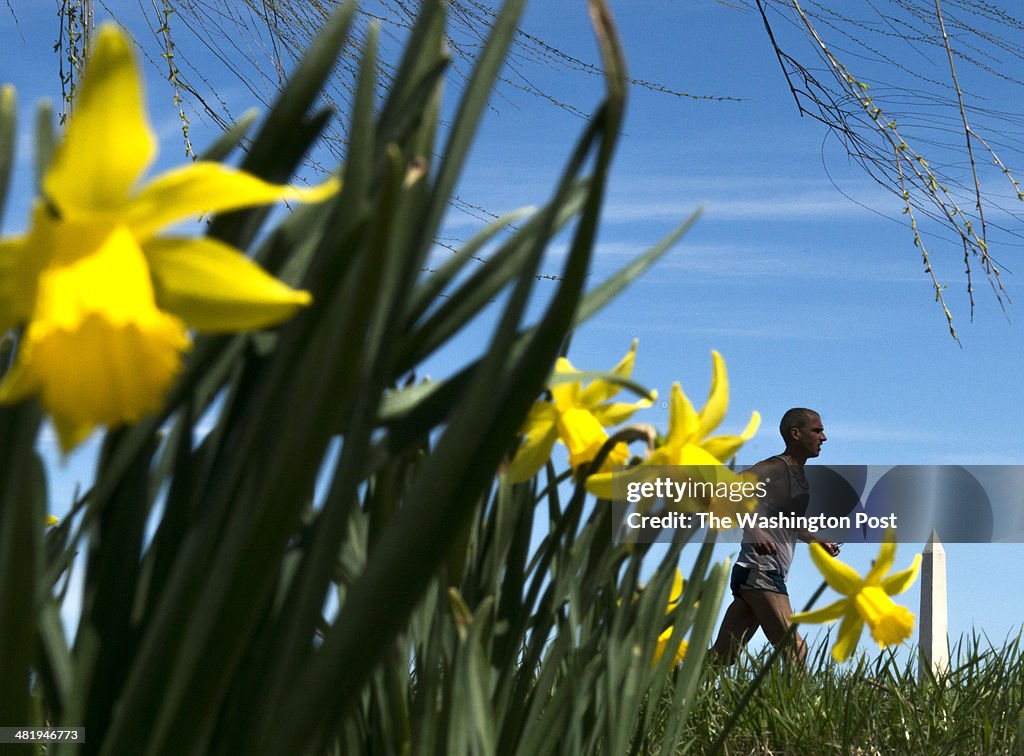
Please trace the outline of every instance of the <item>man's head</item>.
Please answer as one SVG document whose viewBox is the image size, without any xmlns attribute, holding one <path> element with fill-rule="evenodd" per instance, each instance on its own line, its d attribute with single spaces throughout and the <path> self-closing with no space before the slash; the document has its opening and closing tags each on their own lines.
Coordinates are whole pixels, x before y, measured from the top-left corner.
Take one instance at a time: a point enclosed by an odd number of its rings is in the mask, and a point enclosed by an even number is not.
<svg viewBox="0 0 1024 756">
<path fill-rule="evenodd" d="M 784 415 L 780 423 L 780 432 L 786 444 L 787 452 L 805 459 L 819 456 L 821 444 L 827 440 L 819 413 L 806 408 L 791 408 Z"/>
</svg>

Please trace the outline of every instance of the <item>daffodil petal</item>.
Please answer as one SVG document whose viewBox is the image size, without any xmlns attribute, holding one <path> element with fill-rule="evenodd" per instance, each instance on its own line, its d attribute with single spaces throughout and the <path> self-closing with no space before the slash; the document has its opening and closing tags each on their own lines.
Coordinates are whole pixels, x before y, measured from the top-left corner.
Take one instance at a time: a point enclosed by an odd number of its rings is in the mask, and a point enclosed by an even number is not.
<svg viewBox="0 0 1024 756">
<path fill-rule="evenodd" d="M 668 628 L 660 634 L 657 640 L 652 662 L 652 667 L 657 665 L 666 650 L 674 632 L 674 626 Z M 688 647 L 688 642 L 683 639 L 676 651 L 673 661 L 673 667 L 682 662 L 685 657 Z"/>
<path fill-rule="evenodd" d="M 531 408 L 524 423 L 521 434 L 529 437 L 539 432 L 545 434 L 557 427 L 558 411 L 549 401 L 536 401 Z"/>
<path fill-rule="evenodd" d="M 591 408 L 591 412 L 602 426 L 611 427 L 624 422 L 628 419 L 638 410 L 651 406 L 654 400 L 642 399 L 634 403 L 612 403 L 599 405 Z M 658 394 L 652 391 L 652 395 L 655 400 Z"/>
<path fill-rule="evenodd" d="M 691 402 L 682 390 L 680 385 L 677 381 L 671 388 L 670 404 L 669 429 L 665 445 L 680 446 L 696 437 L 699 426 L 698 416 Z"/>
<path fill-rule="evenodd" d="M 318 186 L 308 188 L 271 184 L 245 172 L 215 162 L 196 162 L 161 174 L 146 185 L 128 204 L 128 223 L 138 237 L 145 240 L 162 228 L 183 220 L 193 219 L 204 213 L 223 212 L 285 200 L 301 202 L 319 202 L 336 193 L 341 183 L 333 177 Z"/>
<path fill-rule="evenodd" d="M 790 615 L 790 621 L 797 623 L 817 624 L 833 622 L 843 616 L 847 610 L 849 605 L 849 599 L 841 599 L 833 603 L 818 609 L 810 611 L 797 613 Z"/>
<path fill-rule="evenodd" d="M 701 445 L 710 454 L 723 462 L 733 457 L 736 453 L 756 432 L 760 424 L 760 414 L 755 411 L 741 435 L 721 435 L 705 439 Z"/>
<path fill-rule="evenodd" d="M 746 441 L 742 437 L 735 435 L 721 435 L 704 440 L 701 446 L 712 456 L 721 462 L 725 462 L 732 458 L 743 445 Z"/>
<path fill-rule="evenodd" d="M 98 30 L 81 83 L 64 139 L 55 151 L 51 165 L 43 180 L 43 192 L 65 217 L 77 217 L 91 213 L 117 212 L 124 207 L 132 185 L 148 166 L 155 153 L 155 141 L 144 111 L 142 84 L 129 40 L 114 24 L 104 24 Z"/>
<path fill-rule="evenodd" d="M 848 596 L 853 595 L 860 589 L 863 584 L 859 575 L 852 567 L 829 555 L 825 551 L 818 543 L 811 543 L 809 548 L 812 559 L 830 587 L 842 594 Z"/>
<path fill-rule="evenodd" d="M 620 392 L 621 386 L 610 382 L 601 380 L 595 380 L 582 390 L 579 399 L 580 403 L 586 406 L 591 407 L 606 401 Z M 611 372 L 618 376 L 625 378 L 631 377 L 634 365 L 638 340 L 634 339 L 628 352 L 613 369 Z"/>
<path fill-rule="evenodd" d="M 688 466 L 697 466 L 711 468 L 717 468 L 722 467 L 723 471 L 728 469 L 721 466 L 720 460 L 701 447 L 693 444 L 685 444 L 679 451 L 677 459 L 673 464 Z"/>
<path fill-rule="evenodd" d="M 916 554 L 910 567 L 900 572 L 894 573 L 881 581 L 880 586 L 890 596 L 899 594 L 904 592 L 913 584 L 917 577 L 920 569 L 921 561 L 921 554 Z"/>
<path fill-rule="evenodd" d="M 17 323 L 28 318 L 30 314 L 33 286 L 27 286 L 25 282 L 21 281 L 18 272 L 24 262 L 25 246 L 25 237 L 14 237 L 0 240 L 0 335 Z"/>
<path fill-rule="evenodd" d="M 674 659 L 673 666 L 678 666 L 684 660 L 688 650 L 688 641 L 684 639 L 680 641 L 680 645 L 677 650 Z"/>
<path fill-rule="evenodd" d="M 651 465 L 645 464 L 637 465 L 621 470 L 595 473 L 587 478 L 586 487 L 588 491 L 599 498 L 609 500 L 613 499 L 615 494 L 613 483 L 613 474 L 621 487 L 621 492 L 625 492 L 625 487 L 631 482 L 641 483 L 653 480 L 657 477 Z"/>
<path fill-rule="evenodd" d="M 671 611 L 678 603 L 681 599 L 684 586 L 684 582 L 680 569 L 677 567 L 674 574 L 672 588 L 670 593 L 667 611 Z"/>
<path fill-rule="evenodd" d="M 838 662 L 844 662 L 855 649 L 859 641 L 865 621 L 855 609 L 850 608 L 846 613 L 840 626 L 837 639 L 832 649 L 832 656 Z"/>
<path fill-rule="evenodd" d="M 0 383 L 0 403 L 13 404 L 22 401 L 39 392 L 44 385 L 43 377 L 38 370 L 32 369 L 32 360 L 24 358 L 29 347 L 23 345 L 17 360 Z M 97 424 L 89 419 L 73 419 L 63 414 L 55 414 L 52 418 L 62 452 L 68 453 L 88 437 Z"/>
<path fill-rule="evenodd" d="M 614 499 L 613 474 L 618 474 L 610 471 L 596 473 L 587 477 L 585 485 L 588 492 L 600 499 L 610 500 Z"/>
<path fill-rule="evenodd" d="M 750 419 L 747 425 L 741 433 L 740 436 L 744 441 L 748 440 L 754 436 L 759 428 L 761 421 L 761 415 L 757 410 L 753 411 Z"/>
<path fill-rule="evenodd" d="M 865 585 L 878 585 L 882 576 L 888 573 L 894 563 L 896 552 L 895 535 L 894 531 L 890 528 L 886 532 L 878 555 L 864 579 Z"/>
<path fill-rule="evenodd" d="M 681 449 L 664 445 L 651 451 L 641 468 L 679 464 L 678 460 L 681 452 Z"/>
<path fill-rule="evenodd" d="M 522 432 L 525 437 L 509 466 L 508 473 L 509 480 L 514 483 L 519 483 L 530 479 L 540 471 L 550 457 L 553 446 L 558 437 L 557 426 L 557 411 L 549 402 L 536 402 L 529 413 Z"/>
<path fill-rule="evenodd" d="M 212 238 L 172 238 L 157 238 L 144 244 L 143 249 L 152 273 L 157 303 L 162 310 L 174 314 L 192 327 L 204 332 L 226 332 L 264 328 L 282 322 L 312 300 L 308 292 L 293 289 L 268 274 L 260 267 L 233 248 Z"/>
<path fill-rule="evenodd" d="M 704 438 L 721 423 L 726 413 L 729 397 L 729 385 L 725 363 L 719 352 L 712 350 L 712 357 L 713 368 L 711 385 L 707 401 L 699 414 L 699 437 Z"/>
<path fill-rule="evenodd" d="M 62 452 L 66 454 L 83 442 L 90 436 L 97 425 L 89 420 L 79 421 L 64 417 L 54 416 L 52 420 L 57 433 Z"/>
<path fill-rule="evenodd" d="M 582 381 L 570 381 L 559 383 L 550 387 L 553 401 L 556 407 L 560 410 L 580 406 L 579 396 L 582 388 Z M 578 372 L 567 358 L 561 356 L 556 360 L 554 373 L 561 376 L 570 375 Z"/>
<path fill-rule="evenodd" d="M 508 474 L 511 483 L 520 483 L 529 480 L 541 470 L 551 456 L 552 449 L 557 439 L 557 433 L 552 427 L 551 432 L 533 441 L 524 442 L 509 465 Z"/>
</svg>

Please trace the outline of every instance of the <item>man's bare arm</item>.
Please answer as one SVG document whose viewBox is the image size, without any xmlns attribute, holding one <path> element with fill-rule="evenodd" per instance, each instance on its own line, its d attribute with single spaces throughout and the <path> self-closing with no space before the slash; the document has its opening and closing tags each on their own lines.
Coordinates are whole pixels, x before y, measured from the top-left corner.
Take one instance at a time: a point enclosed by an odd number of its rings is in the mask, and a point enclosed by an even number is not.
<svg viewBox="0 0 1024 756">
<path fill-rule="evenodd" d="M 797 538 L 806 543 L 818 543 L 828 553 L 833 557 L 837 556 L 840 550 L 839 544 L 821 539 L 806 529 L 801 529 L 797 531 Z"/>
</svg>

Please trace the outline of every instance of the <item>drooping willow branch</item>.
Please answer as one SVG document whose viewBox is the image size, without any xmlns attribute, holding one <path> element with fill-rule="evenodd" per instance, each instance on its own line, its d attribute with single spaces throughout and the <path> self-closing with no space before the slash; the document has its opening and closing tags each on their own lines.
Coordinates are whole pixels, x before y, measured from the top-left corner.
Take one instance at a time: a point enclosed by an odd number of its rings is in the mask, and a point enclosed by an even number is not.
<svg viewBox="0 0 1024 756">
<path fill-rule="evenodd" d="M 962 21 L 955 22 L 969 55 L 958 53 L 947 30 L 947 17 L 939 0 L 930 19 L 922 13 L 920 6 L 892 0 L 893 12 L 876 11 L 883 21 L 872 24 L 844 16 L 810 0 L 754 0 L 799 112 L 820 122 L 839 140 L 849 157 L 883 188 L 899 197 L 922 261 L 953 338 L 957 339 L 951 312 L 945 300 L 946 287 L 937 276 L 925 236 L 921 221 L 927 218 L 930 227 L 951 230 L 962 248 L 971 317 L 975 306 L 973 270 L 979 266 L 1003 309 L 1009 299 L 991 252 L 990 227 L 984 208 L 993 202 L 993 189 L 984 184 L 975 150 L 979 146 L 1010 182 L 1016 200 L 1024 199 L 1015 176 L 972 122 L 971 112 L 987 115 L 990 122 L 1011 121 L 1017 116 L 971 105 L 960 82 L 955 61 L 959 59 L 990 74 L 995 70 L 984 64 L 983 42 L 994 46 L 1007 55 L 1024 60 L 1023 50 Z M 870 33 L 881 34 L 912 46 L 937 45 L 948 62 L 946 83 L 926 76 L 862 40 Z M 853 59 L 894 68 L 949 94 L 947 99 L 934 93 L 913 93 L 887 84 L 876 97 L 868 78 L 854 74 L 845 61 Z M 934 132 L 947 129 L 941 108 L 955 107 L 962 140 L 959 154 L 965 156 L 971 170 L 965 183 L 955 177 L 959 167 L 950 164 L 949 153 L 958 154 L 951 145 L 935 141 Z M 897 96 L 927 104 L 936 113 L 909 128 L 898 123 L 891 104 Z M 810 45 L 814 57 L 793 51 L 793 42 L 781 42 L 776 26 L 787 21 Z M 837 46 L 827 41 L 823 29 L 851 40 L 851 31 L 861 31 L 857 49 L 845 46 L 839 54 Z M 978 15 L 995 14 L 1002 23 L 1013 19 L 992 6 L 973 5 L 959 2 Z M 932 153 L 940 155 L 935 164 L 924 156 Z M 911 18 L 897 16 L 896 10 L 905 11 Z M 967 210 L 966 197 L 971 196 L 973 207 Z M 1000 228 L 1010 236 L 1014 231 Z"/>
</svg>

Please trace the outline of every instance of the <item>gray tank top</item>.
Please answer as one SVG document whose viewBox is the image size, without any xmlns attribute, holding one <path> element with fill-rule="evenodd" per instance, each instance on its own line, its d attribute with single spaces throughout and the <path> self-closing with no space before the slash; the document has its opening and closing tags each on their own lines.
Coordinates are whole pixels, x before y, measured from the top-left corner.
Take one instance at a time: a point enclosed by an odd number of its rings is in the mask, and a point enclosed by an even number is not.
<svg viewBox="0 0 1024 756">
<path fill-rule="evenodd" d="M 785 580 L 793 560 L 798 530 L 790 528 L 767 528 L 763 531 L 775 545 L 778 552 L 773 555 L 756 553 L 754 543 L 745 536 L 737 559 L 737 564 L 749 567 L 756 567 L 763 571 L 774 570 L 779 572 Z M 795 469 L 782 457 L 777 455 L 773 458 L 782 460 L 786 467 L 789 480 L 789 498 L 781 501 L 772 501 L 765 498 L 760 501 L 755 511 L 760 515 L 769 517 L 780 514 L 804 516 L 809 502 L 809 489 L 805 478 L 798 476 Z"/>
</svg>

